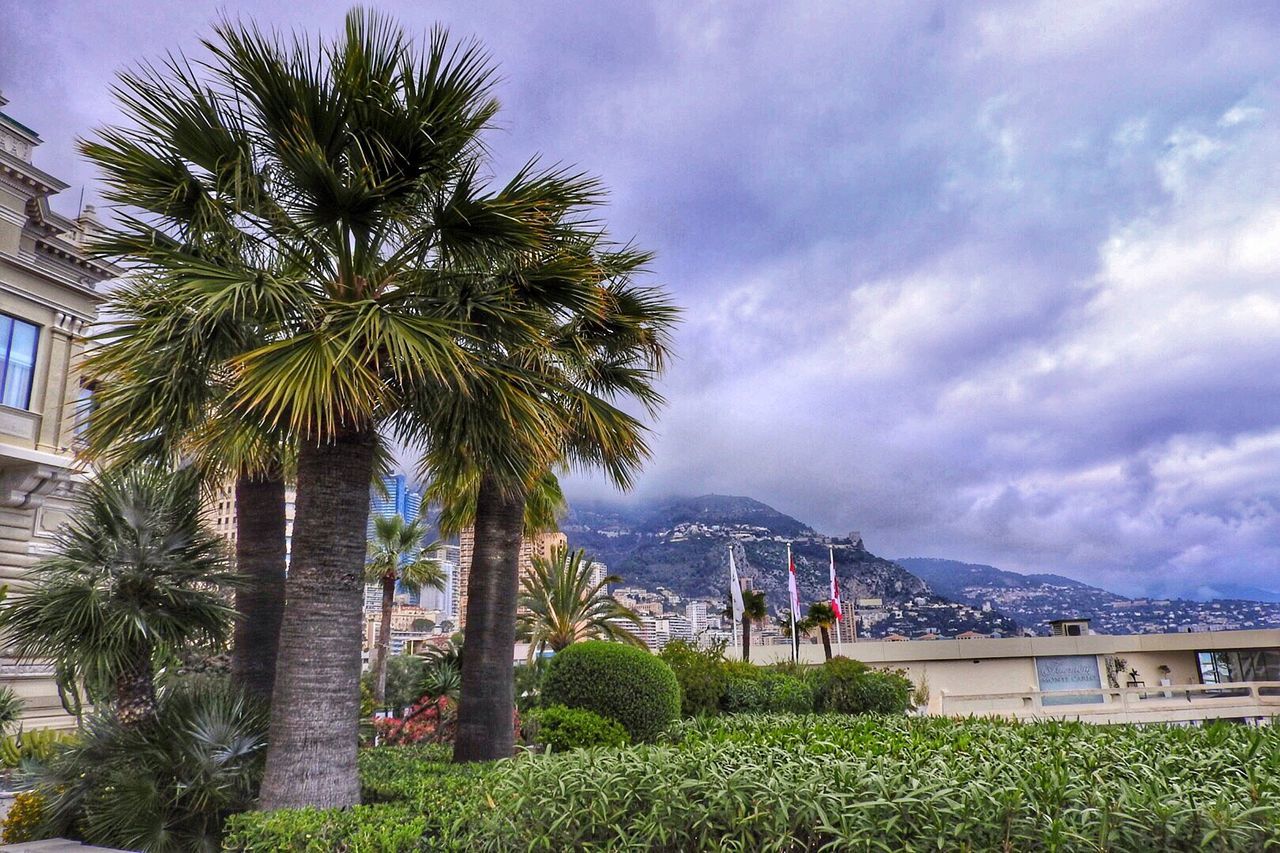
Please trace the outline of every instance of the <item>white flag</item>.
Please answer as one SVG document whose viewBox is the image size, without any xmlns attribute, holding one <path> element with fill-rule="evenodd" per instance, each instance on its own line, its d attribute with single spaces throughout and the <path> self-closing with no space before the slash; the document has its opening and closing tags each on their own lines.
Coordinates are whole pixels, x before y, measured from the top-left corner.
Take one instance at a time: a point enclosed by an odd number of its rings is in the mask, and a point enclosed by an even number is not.
<svg viewBox="0 0 1280 853">
<path fill-rule="evenodd" d="M 741 586 L 733 554 L 732 545 L 729 549 L 730 590 L 732 618 L 735 625 L 741 622 L 744 611 L 744 605 Z"/>
<path fill-rule="evenodd" d="M 800 619 L 799 609 L 800 605 L 798 595 L 798 591 L 794 560 L 791 553 L 790 543 L 788 545 L 787 552 L 789 573 L 788 580 L 793 626 L 796 621 Z"/>
</svg>

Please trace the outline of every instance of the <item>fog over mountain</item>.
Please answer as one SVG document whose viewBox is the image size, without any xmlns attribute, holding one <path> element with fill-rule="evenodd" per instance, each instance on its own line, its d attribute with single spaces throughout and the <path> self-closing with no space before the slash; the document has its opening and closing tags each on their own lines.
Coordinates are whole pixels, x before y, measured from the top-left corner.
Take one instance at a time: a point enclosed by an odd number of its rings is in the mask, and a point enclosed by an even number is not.
<svg viewBox="0 0 1280 853">
<path fill-rule="evenodd" d="M 687 311 L 663 391 L 670 402 L 653 436 L 654 460 L 637 484 L 636 500 L 709 492 L 752 495 L 824 532 L 865 531 L 879 553 L 944 557 L 1023 571 L 1061 573 L 1124 595 L 1210 596 L 1235 590 L 1280 591 L 1280 107 L 1280 7 L 1273 3 L 1035 2 L 868 4 L 835 3 L 489 2 L 426 4 L 387 0 L 376 5 L 421 31 L 438 22 L 483 41 L 503 68 L 501 130 L 492 137 L 500 180 L 535 153 L 598 173 L 613 190 L 608 216 L 614 234 L 657 252 L 651 280 L 665 284 Z M 114 69 L 197 45 L 219 13 L 252 17 L 265 26 L 333 30 L 348 2 L 135 2 L 128 7 L 54 0 L 11 5 L 0 18 L 0 82 L 11 114 L 43 135 L 36 164 L 74 183 L 61 203 L 95 200 L 91 171 L 74 157 L 74 139 L 117 117 L 107 91 Z M 610 495 L 598 479 L 575 477 L 567 486 L 574 501 Z"/>
</svg>

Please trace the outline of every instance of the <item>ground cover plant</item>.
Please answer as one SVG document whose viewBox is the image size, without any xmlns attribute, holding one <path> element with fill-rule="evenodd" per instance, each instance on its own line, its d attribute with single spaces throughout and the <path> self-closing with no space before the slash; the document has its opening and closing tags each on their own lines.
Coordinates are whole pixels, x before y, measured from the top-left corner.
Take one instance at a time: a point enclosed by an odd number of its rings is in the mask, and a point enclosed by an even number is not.
<svg viewBox="0 0 1280 853">
<path fill-rule="evenodd" d="M 230 849 L 257 850 L 627 850 L 1180 851 L 1259 851 L 1280 847 L 1280 727 L 1211 726 L 1201 729 L 941 719 L 888 716 L 742 714 L 679 722 L 656 744 L 523 756 L 473 769 L 430 763 L 432 755 L 371 751 L 361 770 L 368 786 L 369 767 L 399 761 L 405 781 L 393 802 L 352 812 L 312 812 L 233 817 Z M 418 842 L 404 842 L 403 824 L 421 818 L 426 828 Z M 381 833 L 400 839 L 394 845 L 354 844 L 352 838 L 377 839 Z M 320 833 L 328 847 L 314 848 L 294 832 Z"/>
</svg>

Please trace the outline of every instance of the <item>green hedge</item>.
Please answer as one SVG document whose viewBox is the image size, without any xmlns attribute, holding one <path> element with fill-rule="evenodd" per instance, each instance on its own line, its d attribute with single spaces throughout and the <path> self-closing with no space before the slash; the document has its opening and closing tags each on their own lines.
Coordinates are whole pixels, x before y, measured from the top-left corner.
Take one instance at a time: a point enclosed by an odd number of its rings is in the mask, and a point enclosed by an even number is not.
<svg viewBox="0 0 1280 853">
<path fill-rule="evenodd" d="M 626 746 L 632 742 L 626 729 L 620 723 L 584 709 L 554 705 L 532 710 L 526 716 L 525 728 L 533 742 L 545 746 L 548 751 L 559 752 L 581 748 Z"/>
<path fill-rule="evenodd" d="M 620 723 L 636 742 L 651 741 L 663 732 L 669 724 L 679 717 L 681 705 L 680 688 L 670 666 L 644 649 L 619 643 L 599 641 L 589 641 L 574 644 L 556 654 L 551 660 L 542 688 L 542 704 L 586 709 Z"/>
<path fill-rule="evenodd" d="M 764 717 L 740 715 L 686 722 L 675 726 L 672 744 L 525 758 L 507 763 L 488 792 L 494 806 L 457 825 L 447 848 L 470 851 L 649 850 L 1155 851 L 1182 850 L 1259 851 L 1280 846 L 1280 729 L 1218 728 L 1198 730 L 1051 723 L 1015 725 L 994 722 L 861 716 Z"/>
<path fill-rule="evenodd" d="M 473 818 L 472 810 L 486 808 L 488 782 L 501 765 L 493 764 L 450 765 L 450 747 L 438 745 L 411 745 L 362 749 L 357 757 L 364 805 L 348 810 L 301 809 L 241 813 L 229 819 L 224 848 L 231 851 L 338 851 L 354 853 L 402 853 L 415 850 L 438 849 L 455 825 Z"/>
<path fill-rule="evenodd" d="M 227 822 L 223 850 L 250 853 L 404 853 L 426 849 L 423 841 L 429 822 L 407 803 L 356 806 L 350 809 L 294 809 L 265 812 L 248 812 L 232 816 Z"/>
</svg>

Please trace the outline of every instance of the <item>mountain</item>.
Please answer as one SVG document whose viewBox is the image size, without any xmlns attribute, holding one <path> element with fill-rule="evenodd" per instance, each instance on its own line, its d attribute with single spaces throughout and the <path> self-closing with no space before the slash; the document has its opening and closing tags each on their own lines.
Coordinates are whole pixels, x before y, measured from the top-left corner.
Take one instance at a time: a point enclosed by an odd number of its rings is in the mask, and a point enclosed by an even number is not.
<svg viewBox="0 0 1280 853">
<path fill-rule="evenodd" d="M 970 600 L 978 590 L 1038 590 L 1050 595 L 1058 595 L 1065 591 L 1074 594 L 1080 592 L 1092 594 L 1103 600 L 1113 600 L 1121 598 L 1106 591 L 1063 576 L 1052 574 L 1022 574 L 982 564 L 971 564 L 953 560 L 934 558 L 899 558 L 896 562 L 927 582 L 934 591 L 955 600 Z"/>
<path fill-rule="evenodd" d="M 583 547 L 629 585 L 654 590 L 664 587 L 683 598 L 725 599 L 727 592 L 729 546 L 733 547 L 740 575 L 764 592 L 772 613 L 787 607 L 787 545 L 791 546 L 802 604 L 828 598 L 829 561 L 833 558 L 845 598 L 880 599 L 884 617 L 875 630 L 881 635 L 890 631 L 917 632 L 933 627 L 949 630 L 1012 631 L 1016 625 L 998 612 L 982 613 L 958 606 L 933 592 L 927 583 L 901 566 L 868 551 L 857 532 L 840 538 L 818 534 L 808 525 L 757 500 L 739 496 L 707 495 L 633 506 L 587 503 L 575 504 L 560 526 L 574 547 Z"/>
<path fill-rule="evenodd" d="M 1079 616 L 1091 618 L 1093 630 L 1111 634 L 1280 627 L 1280 607 L 1256 589 L 1241 595 L 1242 588 L 1216 584 L 1214 600 L 1127 598 L 1064 576 L 1049 574 L 1020 574 L 986 565 L 931 558 L 900 558 L 896 562 L 928 583 L 936 593 L 977 608 L 988 607 L 1011 616 L 1020 626 L 1043 633 L 1050 619 Z"/>
</svg>

